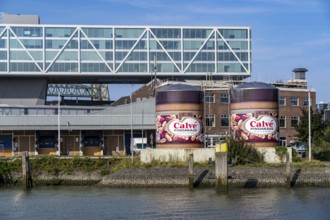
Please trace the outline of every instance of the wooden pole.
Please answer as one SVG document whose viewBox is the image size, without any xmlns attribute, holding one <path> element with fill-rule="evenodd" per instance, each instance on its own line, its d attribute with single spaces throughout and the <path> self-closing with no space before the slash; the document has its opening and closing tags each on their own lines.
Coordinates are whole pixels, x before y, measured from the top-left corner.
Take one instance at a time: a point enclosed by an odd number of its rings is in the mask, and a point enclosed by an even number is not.
<svg viewBox="0 0 330 220">
<path fill-rule="evenodd" d="M 23 184 L 24 188 L 32 188 L 33 184 L 32 186 L 31 166 L 29 158 L 29 155 L 27 151 L 23 151 L 25 152 L 22 152 L 22 164 L 23 180 Z"/>
<path fill-rule="evenodd" d="M 217 193 L 224 192 L 228 192 L 228 176 L 227 157 L 227 152 L 216 152 L 215 155 L 215 189 Z"/>
<path fill-rule="evenodd" d="M 290 155 L 288 151 L 286 154 L 286 186 L 287 188 L 291 188 L 291 177 L 290 172 L 291 174 L 290 159 Z"/>
<path fill-rule="evenodd" d="M 23 187 L 26 188 L 27 188 L 27 184 L 26 186 L 27 180 L 26 182 L 27 176 L 26 161 L 27 157 L 26 156 L 27 152 L 25 151 L 23 152 L 22 153 L 22 171 L 23 183 Z"/>
<path fill-rule="evenodd" d="M 193 164 L 194 160 L 193 159 L 193 154 L 191 154 L 193 153 L 189 154 L 189 169 L 188 173 L 189 172 L 188 176 L 189 180 L 189 190 L 193 190 L 194 184 L 194 177 Z"/>
</svg>

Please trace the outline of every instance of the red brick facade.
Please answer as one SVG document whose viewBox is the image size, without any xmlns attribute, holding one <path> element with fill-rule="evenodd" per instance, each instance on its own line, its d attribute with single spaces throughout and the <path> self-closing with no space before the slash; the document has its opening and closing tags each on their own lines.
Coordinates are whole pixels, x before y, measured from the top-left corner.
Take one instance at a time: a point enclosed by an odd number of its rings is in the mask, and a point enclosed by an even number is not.
<svg viewBox="0 0 330 220">
<path fill-rule="evenodd" d="M 284 88 L 279 88 L 279 99 L 285 100 L 283 104 L 279 104 L 279 122 L 282 115 L 282 120 L 285 120 L 284 126 L 280 126 L 280 139 L 283 140 L 283 145 L 288 145 L 291 140 L 295 139 L 296 132 L 294 127 L 291 123 L 292 119 L 297 119 L 299 124 L 299 119 L 302 114 L 301 109 L 308 107 L 308 89 Z M 219 134 L 226 135 L 229 131 L 229 125 L 225 126 L 221 125 L 221 117 L 230 115 L 230 108 L 228 103 L 221 102 L 221 96 L 225 97 L 227 96 L 229 101 L 228 89 L 224 88 L 225 89 L 212 89 L 205 91 L 206 95 L 209 94 L 213 94 L 213 102 L 204 102 L 204 112 L 205 116 L 209 115 L 214 117 L 214 123 L 206 123 L 211 126 L 205 126 L 205 134 Z M 316 95 L 315 91 L 310 92 L 311 100 L 311 104 L 314 111 L 316 108 Z M 212 101 L 212 98 L 205 99 Z M 222 99 L 224 102 L 225 98 Z M 291 118 L 296 117 L 298 118 Z"/>
</svg>

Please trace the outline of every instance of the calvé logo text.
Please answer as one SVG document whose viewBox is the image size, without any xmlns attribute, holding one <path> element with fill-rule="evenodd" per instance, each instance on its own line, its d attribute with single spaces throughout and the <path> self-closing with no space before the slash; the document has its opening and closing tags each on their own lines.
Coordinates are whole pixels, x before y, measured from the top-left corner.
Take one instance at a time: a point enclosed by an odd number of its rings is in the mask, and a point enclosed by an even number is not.
<svg viewBox="0 0 330 220">
<path fill-rule="evenodd" d="M 201 131 L 202 126 L 201 125 L 200 120 L 199 122 L 196 118 L 190 117 L 184 117 L 186 118 L 182 118 L 182 120 L 175 119 L 168 122 L 167 126 L 167 130 L 173 134 L 183 136 L 189 136 L 198 135 Z"/>
<path fill-rule="evenodd" d="M 250 133 L 259 134 L 265 135 L 272 134 L 277 131 L 277 120 L 274 118 L 268 115 L 262 115 L 257 118 L 251 117 L 247 119 L 243 122 L 243 129 L 248 132 Z"/>
</svg>

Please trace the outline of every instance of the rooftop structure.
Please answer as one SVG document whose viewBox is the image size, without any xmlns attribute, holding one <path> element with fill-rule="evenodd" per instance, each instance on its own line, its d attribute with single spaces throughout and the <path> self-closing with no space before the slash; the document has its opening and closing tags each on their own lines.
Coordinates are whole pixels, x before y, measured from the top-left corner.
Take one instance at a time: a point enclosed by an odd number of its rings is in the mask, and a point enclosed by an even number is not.
<svg viewBox="0 0 330 220">
<path fill-rule="evenodd" d="M 6 24 L 40 24 L 40 20 L 39 16 L 35 15 L 29 15 L 13 14 L 1 13 L 1 23 Z"/>
</svg>

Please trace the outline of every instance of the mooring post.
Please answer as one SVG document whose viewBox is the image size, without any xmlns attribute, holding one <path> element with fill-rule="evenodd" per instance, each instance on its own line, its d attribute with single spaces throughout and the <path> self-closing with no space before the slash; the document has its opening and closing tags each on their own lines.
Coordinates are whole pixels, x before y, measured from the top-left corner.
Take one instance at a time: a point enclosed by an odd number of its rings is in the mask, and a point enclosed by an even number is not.
<svg viewBox="0 0 330 220">
<path fill-rule="evenodd" d="M 227 152 L 216 152 L 215 155 L 215 182 L 215 189 L 217 193 L 224 192 L 228 192 L 228 176 L 227 157 Z"/>
<path fill-rule="evenodd" d="M 22 178 L 24 188 L 27 188 L 27 184 L 26 186 L 27 182 L 26 180 L 27 176 L 26 161 L 27 157 L 26 159 L 26 154 L 27 152 L 25 151 L 23 152 L 22 153 L 22 176 L 23 180 Z"/>
<path fill-rule="evenodd" d="M 193 190 L 194 182 L 194 177 L 193 164 L 194 160 L 193 159 L 193 154 L 191 154 L 193 153 L 189 154 L 189 169 L 188 173 L 189 172 L 188 176 L 189 180 L 189 190 Z"/>
<path fill-rule="evenodd" d="M 291 188 L 291 174 L 290 176 L 291 171 L 290 160 L 290 155 L 288 151 L 286 154 L 286 186 L 287 188 Z"/>
<path fill-rule="evenodd" d="M 22 152 L 22 164 L 23 180 L 23 184 L 24 188 L 32 188 L 31 164 L 30 165 L 29 155 L 27 151 L 23 151 L 25 152 Z"/>
</svg>

